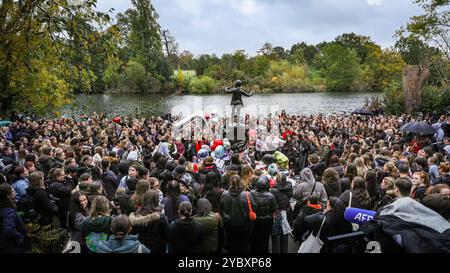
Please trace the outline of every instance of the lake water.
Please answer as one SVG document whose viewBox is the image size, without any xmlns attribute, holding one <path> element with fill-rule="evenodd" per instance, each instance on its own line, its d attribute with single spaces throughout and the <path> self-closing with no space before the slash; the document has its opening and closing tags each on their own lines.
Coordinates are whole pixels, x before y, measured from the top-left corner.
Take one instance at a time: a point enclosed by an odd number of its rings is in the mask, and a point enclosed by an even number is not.
<svg viewBox="0 0 450 273">
<path fill-rule="evenodd" d="M 143 95 L 139 94 L 94 94 L 92 95 L 78 95 L 75 100 L 75 106 L 63 111 L 63 114 L 76 113 L 105 112 L 109 116 L 144 116 L 161 115 L 170 112 L 184 116 L 197 111 L 204 111 L 206 112 L 217 111 L 220 116 L 227 113 L 232 113 L 229 104 L 231 100 L 231 95 L 219 94 L 221 95 L 172 95 L 150 94 Z M 274 113 L 278 111 L 284 110 L 289 114 L 311 114 L 348 113 L 363 106 L 366 98 L 377 96 L 381 98 L 382 93 L 362 93 L 335 92 L 331 93 L 294 93 L 272 94 L 260 94 L 249 97 L 243 97 L 243 102 L 245 107 L 240 114 L 249 113 L 253 115 L 260 114 Z"/>
</svg>

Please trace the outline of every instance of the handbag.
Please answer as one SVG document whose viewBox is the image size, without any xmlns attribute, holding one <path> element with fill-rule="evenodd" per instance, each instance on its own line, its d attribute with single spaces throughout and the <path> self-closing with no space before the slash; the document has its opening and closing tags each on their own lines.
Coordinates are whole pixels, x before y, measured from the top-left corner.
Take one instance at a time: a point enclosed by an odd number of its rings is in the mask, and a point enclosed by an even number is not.
<svg viewBox="0 0 450 273">
<path fill-rule="evenodd" d="M 325 215 L 324 217 L 319 230 L 316 236 L 314 236 L 313 232 L 311 232 L 307 239 L 301 244 L 299 248 L 298 253 L 320 253 L 321 248 L 322 248 L 324 243 L 320 239 L 320 234 L 324 223 L 326 219 Z"/>
<path fill-rule="evenodd" d="M 249 208 L 249 218 L 251 221 L 255 221 L 257 217 L 256 213 L 252 210 L 252 208 L 250 200 L 249 194 L 250 193 L 246 192 L 246 197 Z"/>
</svg>

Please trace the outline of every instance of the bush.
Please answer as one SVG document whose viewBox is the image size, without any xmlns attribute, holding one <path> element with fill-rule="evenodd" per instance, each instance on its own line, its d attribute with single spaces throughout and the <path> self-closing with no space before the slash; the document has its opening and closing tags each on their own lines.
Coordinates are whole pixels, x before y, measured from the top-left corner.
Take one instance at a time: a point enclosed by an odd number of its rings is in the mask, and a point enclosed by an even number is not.
<svg viewBox="0 0 450 273">
<path fill-rule="evenodd" d="M 195 77 L 191 79 L 189 87 L 191 93 L 195 93 L 204 94 L 212 93 L 217 86 L 216 82 L 217 81 L 212 78 L 208 76 L 202 76 L 198 77 Z"/>
<path fill-rule="evenodd" d="M 423 86 L 422 93 L 422 102 L 418 109 L 419 112 L 430 113 L 434 112 L 439 113 L 444 112 L 445 108 L 450 105 L 450 92 L 448 88 L 443 87 L 429 86 Z"/>
<path fill-rule="evenodd" d="M 391 114 L 398 115 L 403 113 L 404 111 L 404 96 L 403 91 L 401 86 L 401 82 L 397 81 L 391 81 L 391 82 L 384 90 L 384 110 L 387 114 Z"/>
<path fill-rule="evenodd" d="M 160 91 L 161 87 L 160 80 L 156 77 L 146 72 L 145 67 L 140 63 L 133 61 L 129 61 L 124 69 L 124 73 L 121 80 L 121 89 L 126 92 L 137 93 L 154 93 Z"/>
<path fill-rule="evenodd" d="M 267 74 L 269 76 L 273 89 L 278 92 L 298 92 L 313 91 L 314 89 L 311 83 L 307 80 L 308 69 L 306 65 L 299 65 L 291 64 L 286 61 L 278 61 L 271 64 Z"/>
<path fill-rule="evenodd" d="M 126 88 L 131 92 L 133 93 L 138 92 L 144 92 L 146 88 L 147 76 L 147 72 L 145 71 L 145 67 L 141 64 L 137 62 L 133 61 L 129 61 L 125 67 L 121 85 L 125 88 Z"/>
</svg>

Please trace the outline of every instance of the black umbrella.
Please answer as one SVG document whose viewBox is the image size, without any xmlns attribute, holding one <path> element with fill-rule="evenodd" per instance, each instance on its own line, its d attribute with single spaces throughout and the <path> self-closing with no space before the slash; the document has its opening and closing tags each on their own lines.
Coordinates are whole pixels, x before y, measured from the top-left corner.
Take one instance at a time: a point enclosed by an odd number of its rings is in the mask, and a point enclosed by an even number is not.
<svg viewBox="0 0 450 273">
<path fill-rule="evenodd" d="M 402 131 L 407 132 L 424 135 L 432 135 L 436 133 L 436 130 L 430 125 L 425 122 L 411 122 L 409 123 L 404 125 L 399 129 Z"/>
<path fill-rule="evenodd" d="M 371 111 L 367 109 L 361 108 L 362 109 L 357 109 L 352 112 L 352 114 L 367 115 L 373 115 L 375 114 Z"/>
</svg>

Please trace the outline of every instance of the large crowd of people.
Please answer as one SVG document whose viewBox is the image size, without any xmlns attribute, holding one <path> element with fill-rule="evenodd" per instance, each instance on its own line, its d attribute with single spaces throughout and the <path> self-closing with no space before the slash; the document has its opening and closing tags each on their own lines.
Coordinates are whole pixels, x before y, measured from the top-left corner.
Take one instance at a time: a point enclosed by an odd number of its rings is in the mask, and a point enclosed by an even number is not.
<svg viewBox="0 0 450 273">
<path fill-rule="evenodd" d="M 51 253 L 63 251 L 64 245 L 79 245 L 79 251 L 85 253 L 287 253 L 292 242 L 300 245 L 312 235 L 317 236 L 327 245 L 332 237 L 363 231 L 365 239 L 380 242 L 382 252 L 450 252 L 450 115 L 434 116 L 290 115 L 284 112 L 263 117 L 245 116 L 245 140 L 234 141 L 202 128 L 192 127 L 192 137 L 176 136 L 171 125 L 176 121 L 170 116 L 135 119 L 129 118 L 111 119 L 101 114 L 84 115 L 70 118 L 43 119 L 14 115 L 0 129 L 0 252 L 28 252 Z M 358 225 L 348 220 L 345 215 L 348 208 L 376 211 L 376 218 Z M 434 126 L 436 134 L 426 135 L 403 132 L 400 128 L 408 122 L 421 121 Z M 228 119 L 217 119 L 214 125 L 225 129 Z M 333 243 L 332 251 L 345 251 L 345 244 Z M 398 228 L 411 233 L 397 241 Z M 321 252 L 331 250 L 328 244 Z"/>
</svg>

